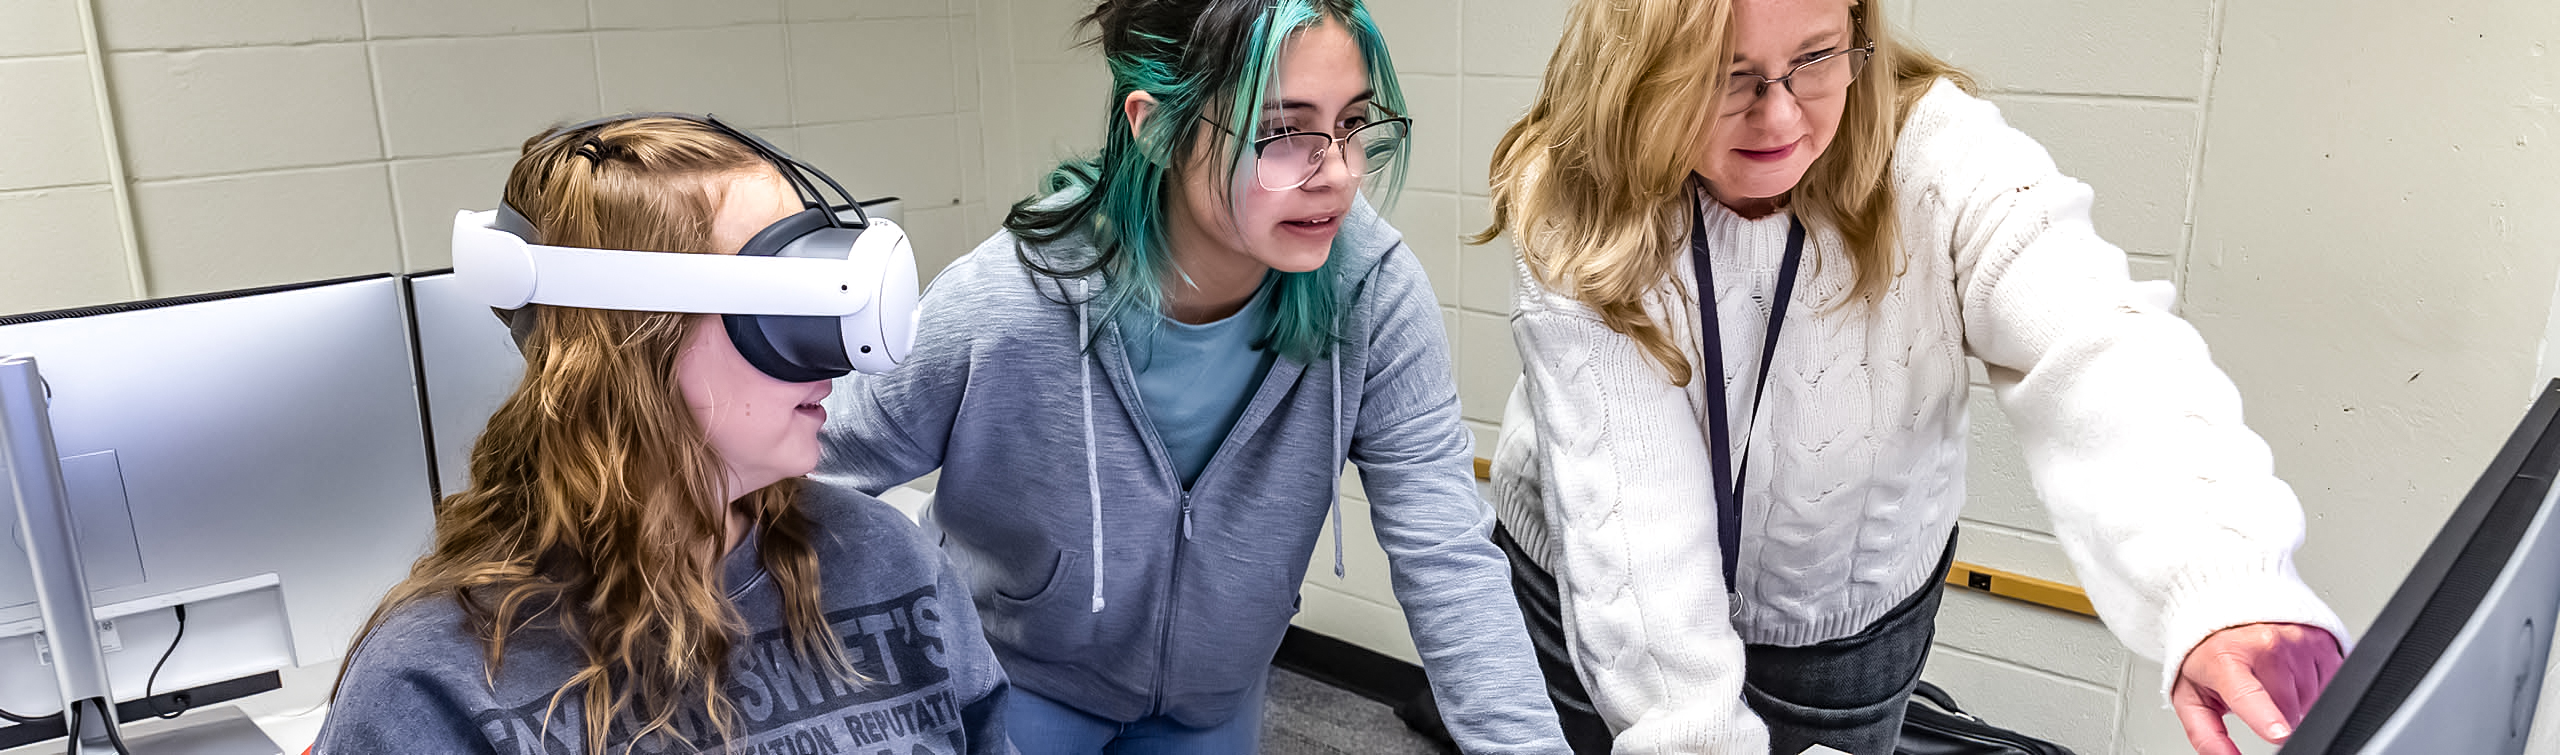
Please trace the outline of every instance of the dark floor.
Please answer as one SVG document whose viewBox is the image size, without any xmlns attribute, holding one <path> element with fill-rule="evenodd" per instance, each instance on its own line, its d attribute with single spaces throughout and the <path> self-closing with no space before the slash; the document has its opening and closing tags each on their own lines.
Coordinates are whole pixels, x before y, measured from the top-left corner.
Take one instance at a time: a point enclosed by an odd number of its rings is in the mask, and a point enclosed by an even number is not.
<svg viewBox="0 0 2560 755">
<path fill-rule="evenodd" d="M 1283 669 L 1273 668 L 1269 682 L 1261 741 L 1264 755 L 1442 755 L 1453 752 L 1409 730 L 1389 706 Z"/>
</svg>

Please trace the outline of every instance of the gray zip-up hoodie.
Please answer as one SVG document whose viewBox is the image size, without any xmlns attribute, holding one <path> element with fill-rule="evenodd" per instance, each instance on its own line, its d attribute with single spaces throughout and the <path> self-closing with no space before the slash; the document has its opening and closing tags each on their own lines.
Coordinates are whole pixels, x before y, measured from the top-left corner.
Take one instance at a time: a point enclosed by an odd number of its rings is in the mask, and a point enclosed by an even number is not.
<svg viewBox="0 0 2560 755">
<path fill-rule="evenodd" d="M 1057 281 L 1020 264 L 1015 236 L 1001 232 L 943 272 L 923 299 L 918 346 L 896 372 L 856 377 L 830 419 L 821 474 L 872 493 L 942 468 L 929 518 L 972 588 L 991 643 L 1017 686 L 1121 722 L 1162 714 L 1194 727 L 1225 722 L 1270 662 L 1296 608 L 1296 596 L 1348 460 L 1359 466 L 1395 588 L 1450 731 L 1469 753 L 1566 751 L 1509 586 L 1506 561 L 1487 539 L 1492 515 L 1473 485 L 1471 436 L 1462 423 L 1439 309 L 1423 270 L 1400 236 L 1364 202 L 1347 215 L 1333 249 L 1341 341 L 1332 356 L 1311 364 L 1278 358 L 1192 488 L 1186 493 L 1145 411 L 1116 326 L 1102 313 L 1103 276 Z M 1071 268 L 1095 253 L 1081 235 L 1030 250 L 1052 268 Z"/>
</svg>

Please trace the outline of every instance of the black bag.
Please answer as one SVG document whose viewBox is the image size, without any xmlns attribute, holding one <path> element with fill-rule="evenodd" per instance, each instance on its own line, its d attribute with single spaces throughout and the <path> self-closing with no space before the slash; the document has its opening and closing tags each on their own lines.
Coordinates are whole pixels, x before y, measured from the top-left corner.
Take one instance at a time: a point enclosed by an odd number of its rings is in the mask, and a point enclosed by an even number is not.
<svg viewBox="0 0 2560 755">
<path fill-rule="evenodd" d="M 2059 745 L 1992 725 L 1962 711 L 1945 691 L 1926 681 L 1921 681 L 1909 702 L 1895 755 L 2075 755 L 2070 750 Z"/>
</svg>

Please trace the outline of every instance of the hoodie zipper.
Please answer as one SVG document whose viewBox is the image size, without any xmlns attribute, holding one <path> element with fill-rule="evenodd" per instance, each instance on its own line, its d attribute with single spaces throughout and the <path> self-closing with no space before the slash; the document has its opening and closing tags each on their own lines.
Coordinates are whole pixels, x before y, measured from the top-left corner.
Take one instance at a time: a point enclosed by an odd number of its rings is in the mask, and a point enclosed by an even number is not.
<svg viewBox="0 0 2560 755">
<path fill-rule="evenodd" d="M 1091 357 L 1104 360 L 1107 367 L 1116 359 L 1118 370 L 1105 370 L 1111 385 L 1127 411 L 1163 482 L 1179 495 L 1179 530 L 1173 544 L 1172 557 L 1167 568 L 1167 586 L 1163 603 L 1166 613 L 1165 620 L 1158 623 L 1158 649 L 1150 695 L 1150 715 L 1160 715 L 1165 707 L 1168 670 L 1174 626 L 1178 626 L 1180 605 L 1178 597 L 1185 547 L 1191 535 L 1191 490 L 1183 486 L 1151 418 L 1145 412 L 1143 400 L 1136 398 L 1135 367 L 1126 358 L 1126 333 L 1121 333 L 1117 323 L 1109 324 L 1110 342 L 1097 342 L 1097 352 L 1108 348 L 1113 354 L 1095 354 Z M 1104 554 L 1095 552 L 1094 559 L 1104 558 Z"/>
<path fill-rule="evenodd" d="M 1213 474 L 1221 468 L 1224 454 L 1213 454 L 1194 484 L 1187 488 L 1180 487 L 1178 477 L 1172 478 L 1180 492 L 1180 534 L 1174 544 L 1172 565 L 1168 569 L 1168 591 L 1165 602 L 1167 619 L 1160 627 L 1160 641 L 1153 694 L 1155 715 L 1163 715 L 1168 697 L 1166 687 L 1175 627 L 1180 626 L 1179 619 L 1182 602 L 1179 589 L 1185 553 L 1192 536 L 1192 500 L 1195 490 L 1204 488 L 1213 478 Z"/>
<path fill-rule="evenodd" d="M 1175 626 L 1180 626 L 1181 596 L 1180 587 L 1188 542 L 1192 539 L 1193 491 L 1205 487 L 1233 454 L 1214 452 L 1193 485 L 1184 487 L 1151 418 L 1144 413 L 1143 401 L 1124 397 L 1122 403 L 1131 413 L 1133 421 L 1163 480 L 1179 494 L 1179 529 L 1173 545 L 1172 558 L 1167 570 L 1167 591 L 1164 598 L 1165 620 L 1159 623 L 1159 644 L 1151 693 L 1151 715 L 1162 715 L 1168 697 L 1166 692 Z M 1127 391 L 1127 396 L 1136 396 L 1135 366 L 1126 359 L 1125 335 L 1115 323 L 1110 326 L 1114 340 L 1118 341 L 1119 375 L 1111 379 L 1115 392 Z M 1276 361 L 1253 387 L 1247 411 L 1262 392 L 1272 370 L 1279 366 Z M 1220 439 L 1220 452 L 1235 432 L 1231 426 L 1228 438 Z M 1096 358 L 1109 358 L 1097 353 Z"/>
</svg>

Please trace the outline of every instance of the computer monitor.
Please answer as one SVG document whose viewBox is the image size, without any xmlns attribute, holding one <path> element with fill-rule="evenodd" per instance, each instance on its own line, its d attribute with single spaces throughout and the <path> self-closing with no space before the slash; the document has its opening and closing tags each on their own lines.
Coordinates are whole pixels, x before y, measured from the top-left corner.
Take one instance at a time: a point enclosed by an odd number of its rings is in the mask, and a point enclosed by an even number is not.
<svg viewBox="0 0 2560 755">
<path fill-rule="evenodd" d="M 468 453 L 493 413 L 521 382 L 525 362 L 511 340 L 508 328 L 488 306 L 464 288 L 449 270 L 407 276 L 412 299 L 438 498 L 460 492 L 468 486 Z"/>
<path fill-rule="evenodd" d="M 47 410 L 95 612 L 114 698 L 127 701 L 279 669 L 336 660 L 386 589 L 398 581 L 428 542 L 432 509 L 424 431 L 406 307 L 397 278 L 381 276 L 0 318 L 0 354 L 33 354 L 50 395 Z M 11 519 L 10 535 L 0 547 L 0 709 L 38 717 L 62 710 L 54 674 L 39 646 L 31 567 Z M 0 726 L 0 748 L 29 741 L 41 725 Z M 187 607 L 183 639 L 175 606 Z"/>
<path fill-rule="evenodd" d="M 2525 752 L 2560 611 L 2560 533 L 2554 533 L 2554 477 L 2560 469 L 2560 381 L 2552 381 L 2544 390 L 2357 646 L 2281 753 L 2285 755 L 2510 755 Z"/>
</svg>

